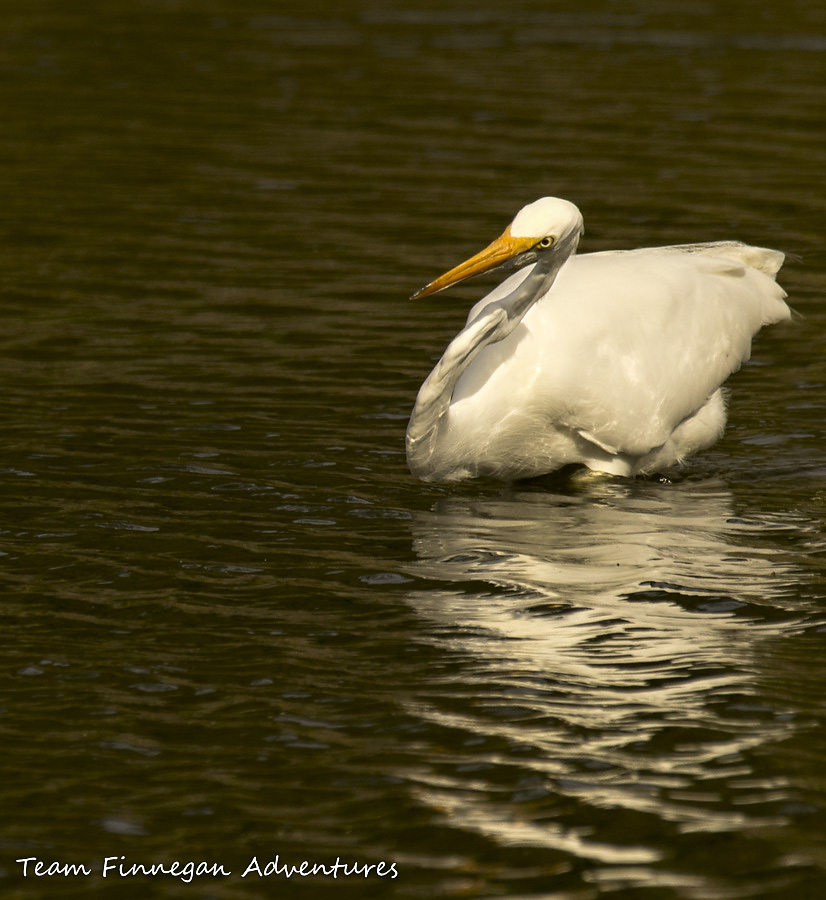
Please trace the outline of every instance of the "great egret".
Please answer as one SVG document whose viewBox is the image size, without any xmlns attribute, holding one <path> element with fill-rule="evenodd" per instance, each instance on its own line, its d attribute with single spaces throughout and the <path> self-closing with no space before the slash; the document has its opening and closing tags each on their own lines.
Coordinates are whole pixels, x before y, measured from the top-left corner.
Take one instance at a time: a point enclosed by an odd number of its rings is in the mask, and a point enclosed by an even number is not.
<svg viewBox="0 0 826 900">
<path fill-rule="evenodd" d="M 750 357 L 751 340 L 762 326 L 787 319 L 792 315 L 774 278 L 785 259 L 781 252 L 728 241 L 574 255 L 584 228 L 579 208 L 566 200 L 547 197 L 525 206 L 502 235 L 485 249 L 412 295 L 420 298 L 498 266 L 522 267 L 470 309 L 468 319 L 421 387 L 407 428 L 407 458 L 412 474 L 427 481 L 452 481 L 481 476 L 510 480 L 543 475 L 571 463 L 584 464 L 588 469 L 624 476 L 663 470 L 715 442 L 725 430 L 726 410 L 721 384 Z"/>
</svg>

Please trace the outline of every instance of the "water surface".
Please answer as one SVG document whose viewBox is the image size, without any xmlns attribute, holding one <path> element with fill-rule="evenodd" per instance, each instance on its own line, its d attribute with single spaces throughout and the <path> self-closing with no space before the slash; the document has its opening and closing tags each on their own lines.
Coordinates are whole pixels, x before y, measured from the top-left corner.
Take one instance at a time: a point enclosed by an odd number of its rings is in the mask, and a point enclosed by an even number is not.
<svg viewBox="0 0 826 900">
<path fill-rule="evenodd" d="M 540 4 L 345 4 L 331 17 L 324 4 L 190 3 L 47 3 L 10 5 L 0 40 L 1 348 L 2 609 L 6 625 L 0 872 L 4 896 L 254 898 L 274 895 L 672 900 L 821 897 L 826 887 L 826 746 L 823 693 L 826 676 L 824 280 L 826 20 L 818 3 L 586 3 L 563 12 Z M 417 388 L 485 284 L 410 303 L 410 292 L 495 237 L 521 205 L 545 193 L 568 197 L 584 210 L 587 250 L 733 238 L 776 247 L 791 254 L 781 278 L 801 319 L 761 335 L 752 362 L 731 380 L 730 429 L 717 446 L 665 480 L 549 479 L 530 484 L 420 485 L 404 466 L 403 433 Z M 384 874 L 241 876 L 254 856 L 263 864 L 278 854 L 281 863 L 385 865 Z M 132 864 L 210 861 L 232 874 L 101 876 L 104 858 Z M 23 876 L 21 857 L 87 865 L 91 875 Z"/>
</svg>

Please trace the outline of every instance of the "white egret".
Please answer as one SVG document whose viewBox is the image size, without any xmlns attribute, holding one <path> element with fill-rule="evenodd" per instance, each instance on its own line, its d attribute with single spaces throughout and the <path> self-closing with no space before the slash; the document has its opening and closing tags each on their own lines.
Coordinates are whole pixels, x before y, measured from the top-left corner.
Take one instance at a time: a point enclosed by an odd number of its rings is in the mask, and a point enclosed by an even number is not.
<svg viewBox="0 0 826 900">
<path fill-rule="evenodd" d="M 544 197 L 524 207 L 501 236 L 482 251 L 413 294 L 420 298 L 498 266 L 521 267 L 471 309 L 465 326 L 452 341 L 420 389 L 407 430 L 407 460 L 413 474 L 427 481 L 451 481 L 480 476 L 509 480 L 543 475 L 571 463 L 620 476 L 660 471 L 713 444 L 723 433 L 727 414 L 721 384 L 750 357 L 751 340 L 762 326 L 788 319 L 791 313 L 774 279 L 785 258 L 781 252 L 728 241 L 574 255 L 583 231 L 582 213 L 570 201 Z"/>
</svg>

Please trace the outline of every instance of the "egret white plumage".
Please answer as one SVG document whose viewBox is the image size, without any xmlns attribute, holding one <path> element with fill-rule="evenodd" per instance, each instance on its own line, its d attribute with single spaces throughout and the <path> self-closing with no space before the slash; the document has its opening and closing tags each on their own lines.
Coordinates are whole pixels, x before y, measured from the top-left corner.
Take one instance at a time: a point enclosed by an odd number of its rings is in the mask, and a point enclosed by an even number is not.
<svg viewBox="0 0 826 900">
<path fill-rule="evenodd" d="M 781 252 L 729 241 L 575 255 L 583 229 L 582 213 L 569 201 L 547 197 L 523 207 L 502 235 L 484 250 L 422 288 L 413 297 L 429 295 L 478 274 L 502 266 L 521 267 L 473 307 L 464 326 L 421 386 L 407 430 L 407 461 L 413 474 L 427 481 L 452 481 L 481 476 L 510 480 L 542 475 L 576 462 L 597 471 L 624 476 L 660 471 L 713 444 L 724 432 L 727 411 L 721 386 L 750 356 L 752 338 L 763 326 L 790 318 L 784 292 L 774 280 L 785 258 Z"/>
</svg>

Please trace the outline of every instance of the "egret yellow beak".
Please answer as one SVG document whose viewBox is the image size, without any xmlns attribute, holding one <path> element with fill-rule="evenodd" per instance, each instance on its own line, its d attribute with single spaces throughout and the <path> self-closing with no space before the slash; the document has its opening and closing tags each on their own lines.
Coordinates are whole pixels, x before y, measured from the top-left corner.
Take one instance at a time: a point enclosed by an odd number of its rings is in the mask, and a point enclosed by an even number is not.
<svg viewBox="0 0 826 900">
<path fill-rule="evenodd" d="M 498 267 L 522 253 L 532 248 L 536 242 L 536 238 L 526 237 L 515 237 L 510 234 L 510 225 L 503 234 L 482 251 L 439 277 L 413 294 L 411 299 L 415 299 L 435 293 L 461 281 Z"/>
</svg>

